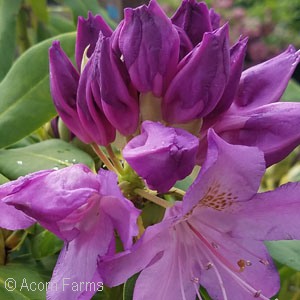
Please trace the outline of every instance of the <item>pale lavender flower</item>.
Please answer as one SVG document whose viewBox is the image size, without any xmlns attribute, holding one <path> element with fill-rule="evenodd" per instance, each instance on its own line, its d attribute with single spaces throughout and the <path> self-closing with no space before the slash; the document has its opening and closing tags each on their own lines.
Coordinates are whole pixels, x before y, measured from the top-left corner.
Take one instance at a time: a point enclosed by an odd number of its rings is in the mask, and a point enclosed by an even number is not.
<svg viewBox="0 0 300 300">
<path fill-rule="evenodd" d="M 290 183 L 270 192 L 257 193 L 261 178 L 265 170 L 263 154 L 258 148 L 228 144 L 210 130 L 208 136 L 209 145 L 207 157 L 196 180 L 189 189 L 181 202 L 177 202 L 175 206 L 167 210 L 163 221 L 147 228 L 141 239 L 129 250 L 111 257 L 104 258 L 99 264 L 99 270 L 108 286 L 113 286 L 121 284 L 134 274 L 140 272 L 135 285 L 133 299 L 151 300 L 155 299 L 174 300 L 202 298 L 199 292 L 199 285 L 203 286 L 213 299 L 233 300 L 248 299 L 268 299 L 278 291 L 280 285 L 278 274 L 264 244 L 266 240 L 300 239 L 299 227 L 300 187 L 298 183 Z"/>
<path fill-rule="evenodd" d="M 76 165 L 60 170 L 50 170 L 34 173 L 3 185 L 0 189 L 1 202 L 0 219 L 0 226 L 11 229 L 28 227 L 34 220 L 38 221 L 42 226 L 55 234 L 65 242 L 57 262 L 47 293 L 48 300 L 90 299 L 101 285 L 102 280 L 97 270 L 97 261 L 99 257 L 115 252 L 115 229 L 118 233 L 126 250 L 131 246 L 133 237 L 137 234 L 136 220 L 139 212 L 121 193 L 117 185 L 117 176 L 111 172 L 102 170 L 99 174 L 94 174 L 85 165 Z M 78 288 L 71 287 L 82 282 L 87 283 Z"/>
</svg>

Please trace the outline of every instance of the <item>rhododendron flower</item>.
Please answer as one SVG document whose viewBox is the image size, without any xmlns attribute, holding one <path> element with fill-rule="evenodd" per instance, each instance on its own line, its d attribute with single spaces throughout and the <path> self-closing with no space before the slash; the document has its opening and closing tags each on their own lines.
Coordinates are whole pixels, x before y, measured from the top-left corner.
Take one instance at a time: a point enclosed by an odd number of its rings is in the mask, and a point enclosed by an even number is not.
<svg viewBox="0 0 300 300">
<path fill-rule="evenodd" d="M 184 197 L 182 202 L 177 202 L 175 206 L 167 210 L 163 221 L 147 228 L 141 239 L 129 250 L 111 257 L 104 258 L 99 264 L 99 271 L 107 285 L 112 286 L 120 284 L 136 273 L 141 272 L 136 282 L 133 296 L 134 300 L 162 299 L 167 300 L 201 298 L 199 291 L 199 285 L 204 286 L 213 299 L 235 300 L 256 298 L 268 299 L 279 290 L 279 276 L 264 244 L 264 240 L 300 239 L 299 229 L 300 187 L 298 183 L 290 183 L 270 192 L 257 193 L 261 178 L 265 170 L 263 154 L 258 148 L 228 144 L 210 130 L 208 134 L 208 155 L 198 176 Z"/>
<path fill-rule="evenodd" d="M 242 74 L 236 97 L 232 98 L 233 102 L 227 111 L 222 114 L 217 114 L 212 117 L 204 118 L 202 127 L 200 133 L 201 138 L 198 159 L 200 163 L 205 159 L 207 143 L 206 138 L 207 130 L 212 127 L 221 137 L 230 143 L 259 147 L 264 153 L 267 165 L 271 165 L 279 161 L 289 154 L 300 143 L 300 133 L 298 129 L 300 125 L 300 103 L 278 102 L 282 95 L 293 72 L 300 60 L 300 52 L 295 50 L 291 45 L 286 51 L 270 60 L 258 65 L 245 70 Z"/>
<path fill-rule="evenodd" d="M 85 165 L 75 165 L 61 170 L 50 170 L 34 173 L 3 185 L 0 188 L 1 203 L 0 201 L 1 211 L 0 226 L 11 229 L 30 226 L 35 220 L 44 227 L 55 234 L 65 242 L 54 270 L 47 295 L 47 299 L 57 299 L 61 300 L 76 299 L 90 299 L 97 290 L 99 284 L 102 280 L 97 271 L 97 258 L 115 252 L 115 241 L 114 230 L 117 230 L 126 250 L 131 246 L 133 237 L 137 234 L 136 220 L 139 212 L 121 193 L 117 185 L 116 175 L 109 171 L 100 170 L 99 174 L 94 174 Z M 73 288 L 71 283 L 79 284 L 82 282 L 92 284 L 78 289 Z M 65 282 L 67 278 L 69 285 Z M 9 226 L 10 221 L 13 225 Z M 97 288 L 88 288 L 92 286 Z"/>
<path fill-rule="evenodd" d="M 179 180 L 183 179 L 191 173 L 195 165 L 198 146 L 198 139 L 193 135 L 182 129 L 166 127 L 157 122 L 145 121 L 142 125 L 142 133 L 134 138 L 127 144 L 123 150 L 123 156 L 131 166 L 146 182 L 149 187 L 160 192 L 166 192 Z"/>
</svg>

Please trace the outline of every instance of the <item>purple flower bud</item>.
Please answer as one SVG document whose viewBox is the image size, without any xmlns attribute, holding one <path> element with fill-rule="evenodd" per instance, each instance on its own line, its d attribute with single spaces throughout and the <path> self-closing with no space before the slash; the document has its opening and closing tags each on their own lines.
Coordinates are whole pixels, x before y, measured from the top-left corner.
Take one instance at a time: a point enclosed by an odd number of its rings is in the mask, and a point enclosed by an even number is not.
<svg viewBox="0 0 300 300">
<path fill-rule="evenodd" d="M 212 31 L 212 28 L 210 18 L 210 13 L 208 9 L 206 4 L 203 2 L 198 3 L 196 0 L 183 0 L 181 6 L 177 10 L 174 15 L 171 19 L 173 24 L 174 24 L 181 28 L 186 32 L 192 43 L 195 47 L 202 40 L 204 33 Z"/>
<path fill-rule="evenodd" d="M 213 30 L 215 30 L 220 27 L 220 20 L 221 18 L 219 14 L 215 12 L 213 8 L 212 7 L 209 11 L 209 15 L 211 24 Z"/>
<path fill-rule="evenodd" d="M 293 46 L 289 46 L 287 50 L 281 54 L 265 62 L 250 68 L 243 72 L 239 86 L 238 94 L 235 103 L 237 106 L 251 108 L 279 101 L 292 75 L 295 68 L 300 60 L 300 51 L 297 52 Z"/>
<path fill-rule="evenodd" d="M 178 66 L 178 72 L 170 84 L 163 100 L 162 108 L 164 120 L 170 123 L 185 123 L 197 118 L 205 117 L 215 108 L 223 93 L 229 77 L 229 68 L 230 64 L 229 59 L 228 24 L 213 32 L 204 34 L 203 41 L 187 56 L 182 60 Z"/>
<path fill-rule="evenodd" d="M 180 128 L 176 128 L 166 127 L 157 122 L 145 121 L 142 125 L 142 133 L 131 140 L 125 147 L 123 151 L 123 156 L 131 166 L 146 182 L 149 187 L 163 193 L 168 191 L 174 185 L 176 181 L 184 178 L 190 174 L 195 164 L 196 155 L 199 143 L 197 138 L 193 135 Z"/>
<path fill-rule="evenodd" d="M 215 108 L 209 116 L 210 117 L 215 116 L 229 109 L 233 101 L 238 89 L 240 78 L 242 73 L 244 60 L 246 53 L 246 49 L 248 38 L 244 38 L 239 40 L 230 50 L 230 74 L 228 82 L 226 86 L 223 94 L 220 100 Z"/>
<path fill-rule="evenodd" d="M 132 81 L 136 89 L 142 93 L 151 92 L 157 97 L 160 97 L 164 92 L 168 83 L 174 75 L 179 56 L 179 39 L 177 31 L 173 26 L 170 20 L 161 9 L 155 0 L 151 0 L 149 6 L 144 5 L 135 9 L 126 8 L 124 21 L 119 38 L 119 46 Z"/>
<path fill-rule="evenodd" d="M 61 48 L 59 42 L 55 41 L 49 50 L 50 70 L 50 88 L 55 107 L 63 121 L 73 133 L 86 143 L 90 143 L 92 140 L 90 136 L 83 129 L 77 112 L 76 99 L 77 88 L 78 88 L 79 75 L 69 59 Z"/>
<path fill-rule="evenodd" d="M 115 139 L 116 130 L 107 119 L 103 111 L 101 94 L 100 93 L 100 86 L 99 79 L 100 81 L 99 58 L 102 40 L 99 39 L 96 46 L 93 54 L 86 65 L 80 77 L 80 78 L 77 96 L 77 108 L 81 123 L 87 132 L 93 137 L 93 141 L 100 145 L 106 146 Z"/>
<path fill-rule="evenodd" d="M 81 63 L 83 54 L 87 46 L 89 46 L 87 53 L 87 56 L 90 57 L 94 51 L 98 37 L 100 31 L 105 36 L 111 36 L 112 32 L 111 28 L 107 25 L 103 18 L 99 15 L 95 16 L 95 17 L 89 12 L 87 20 L 82 17 L 78 17 L 77 30 L 77 34 L 75 50 L 75 55 L 77 67 L 80 72 L 81 68 Z"/>
<path fill-rule="evenodd" d="M 137 91 L 133 87 L 129 75 L 125 66 L 121 60 L 113 51 L 111 47 L 111 38 L 107 38 L 102 35 L 98 38 L 101 39 L 101 49 L 99 54 L 100 86 L 103 111 L 110 122 L 121 134 L 126 135 L 133 134 L 137 128 L 139 120 L 139 108 Z"/>
</svg>

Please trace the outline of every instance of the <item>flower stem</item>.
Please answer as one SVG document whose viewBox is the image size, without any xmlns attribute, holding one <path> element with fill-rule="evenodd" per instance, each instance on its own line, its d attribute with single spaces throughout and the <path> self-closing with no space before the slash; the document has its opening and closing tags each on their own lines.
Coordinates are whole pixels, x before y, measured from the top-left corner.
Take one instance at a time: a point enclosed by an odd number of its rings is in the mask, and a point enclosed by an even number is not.
<svg viewBox="0 0 300 300">
<path fill-rule="evenodd" d="M 154 203 L 165 208 L 168 208 L 173 206 L 174 205 L 169 202 L 164 200 L 159 197 L 155 196 L 156 195 L 151 194 L 145 190 L 137 188 L 137 189 L 134 190 L 135 193 Z"/>
<path fill-rule="evenodd" d="M 95 143 L 91 143 L 91 146 L 94 151 L 97 155 L 110 171 L 112 171 L 116 173 L 118 173 L 117 169 L 115 167 L 111 162 L 106 156 L 99 146 Z"/>
<path fill-rule="evenodd" d="M 170 189 L 170 193 L 171 192 L 175 193 L 181 196 L 184 196 L 185 195 L 185 191 L 182 190 L 174 187 Z"/>
<path fill-rule="evenodd" d="M 119 173 L 120 174 L 124 174 L 124 170 L 121 164 L 119 159 L 116 156 L 111 146 L 111 144 L 109 144 L 106 148 L 107 152 L 115 167 Z"/>
</svg>

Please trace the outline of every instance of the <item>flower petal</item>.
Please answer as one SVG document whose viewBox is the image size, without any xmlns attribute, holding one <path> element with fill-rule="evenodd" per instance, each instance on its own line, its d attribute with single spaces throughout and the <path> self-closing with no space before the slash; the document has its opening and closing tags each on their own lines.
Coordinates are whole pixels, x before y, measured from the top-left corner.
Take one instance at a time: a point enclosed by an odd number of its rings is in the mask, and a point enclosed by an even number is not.
<svg viewBox="0 0 300 300">
<path fill-rule="evenodd" d="M 79 117 L 83 127 L 89 134 L 97 144 L 105 146 L 114 141 L 116 132 L 115 128 L 111 124 L 106 117 L 103 111 L 99 80 L 100 80 L 99 58 L 102 40 L 101 35 L 97 43 L 94 53 L 86 65 L 80 77 L 79 85 L 77 95 L 77 109 Z"/>
<path fill-rule="evenodd" d="M 138 91 L 143 93 L 152 92 L 156 97 L 160 97 L 165 90 L 167 84 L 174 75 L 179 56 L 179 38 L 176 30 L 169 19 L 159 6 L 155 0 L 151 0 L 148 7 L 144 5 L 135 9 L 126 8 L 124 22 L 119 38 L 119 44 L 122 54 L 133 84 Z"/>
<path fill-rule="evenodd" d="M 299 214 L 300 208 L 300 183 L 289 183 L 282 186 L 273 191 L 259 194 L 244 204 L 238 214 L 237 224 L 232 234 L 237 237 L 243 237 L 258 240 L 281 240 L 300 239 L 300 234 L 299 230 L 300 224 Z M 253 230 L 249 230 L 250 227 Z"/>
<path fill-rule="evenodd" d="M 297 52 L 293 46 L 289 46 L 287 50 L 281 54 L 265 62 L 250 68 L 243 72 L 242 75 L 237 96 L 234 103 L 239 107 L 252 108 L 279 101 L 300 59 L 300 51 Z"/>
<path fill-rule="evenodd" d="M 50 86 L 51 94 L 57 111 L 59 115 L 68 128 L 85 143 L 90 143 L 91 139 L 87 133 L 82 128 L 77 111 L 76 104 L 76 96 L 78 85 L 79 75 L 69 59 L 61 48 L 59 42 L 55 41 L 49 50 Z"/>
<path fill-rule="evenodd" d="M 172 128 L 163 126 L 162 124 L 149 121 L 144 121 L 142 127 L 142 133 L 130 141 L 123 150 L 123 156 L 132 167 L 146 182 L 148 186 L 161 192 L 166 192 L 174 185 L 176 181 L 184 178 L 191 173 L 195 164 L 195 160 L 198 147 L 198 139 L 193 135 L 180 128 Z M 159 164 L 160 168 L 157 168 Z"/>
<path fill-rule="evenodd" d="M 205 33 L 203 40 L 196 48 L 181 61 L 178 67 L 178 72 L 170 84 L 162 103 L 163 119 L 172 124 L 181 123 L 185 123 L 190 121 L 207 115 L 215 108 L 223 93 L 229 77 L 229 55 L 228 32 L 228 26 L 224 25 L 222 28 L 210 33 Z"/>
<path fill-rule="evenodd" d="M 80 71 L 81 67 L 81 63 L 83 54 L 87 46 L 89 46 L 87 53 L 88 59 L 94 51 L 98 37 L 100 31 L 105 36 L 112 36 L 112 30 L 100 15 L 93 16 L 91 12 L 88 13 L 88 18 L 86 19 L 80 16 L 78 17 L 77 30 L 76 42 L 75 49 L 75 58 L 78 70 Z"/>
<path fill-rule="evenodd" d="M 96 222 L 86 230 L 81 232 L 74 240 L 65 245 L 59 256 L 50 284 L 51 289 L 48 290 L 47 295 L 47 299 L 52 300 L 62 300 L 77 299 L 88 300 L 97 292 L 97 288 L 101 288 L 102 284 L 101 285 L 102 280 L 97 271 L 97 261 L 99 256 L 101 257 L 107 253 L 113 234 L 113 227 L 108 216 L 95 209 L 91 210 L 89 215 L 86 215 L 86 219 L 90 218 L 94 220 L 95 217 L 99 220 Z M 94 215 L 99 212 L 99 216 Z"/>
<path fill-rule="evenodd" d="M 298 129 L 300 125 L 300 107 L 299 103 L 291 103 L 285 102 L 283 103 L 274 103 L 251 110 L 246 110 L 237 114 L 229 113 L 218 119 L 216 123 L 213 127 L 216 132 L 225 140 L 230 143 L 257 147 L 264 152 L 267 167 L 278 162 L 288 155 L 300 142 L 300 133 Z M 200 146 L 204 147 L 204 144 L 200 142 Z"/>
<path fill-rule="evenodd" d="M 111 47 L 111 40 L 108 38 L 102 37 L 101 49 L 99 58 L 100 80 L 100 85 L 102 104 L 103 110 L 106 116 L 113 126 L 123 135 L 129 135 L 134 133 L 137 128 L 139 120 L 139 108 L 137 91 L 133 87 L 130 81 L 129 75 L 124 64 L 119 57 L 116 56 Z"/>
<path fill-rule="evenodd" d="M 132 246 L 132 241 L 133 237 L 138 235 L 137 218 L 140 214 L 140 210 L 135 208 L 132 202 L 126 199 L 121 192 L 117 184 L 117 178 L 116 174 L 108 171 L 101 170 L 99 174 L 99 182 L 101 179 L 101 188 L 100 193 L 104 196 L 101 200 L 101 209 L 109 216 L 114 227 L 117 230 L 122 241 L 125 249 L 127 249 Z"/>
<path fill-rule="evenodd" d="M 193 0 L 183 0 L 180 6 L 172 17 L 172 23 L 179 27 L 184 29 L 191 41 L 195 47 L 201 41 L 203 36 L 205 32 L 209 32 L 213 30 L 212 29 L 209 11 L 206 4 L 203 2 L 198 3 L 197 1 Z"/>
<path fill-rule="evenodd" d="M 208 132 L 208 148 L 207 157 L 202 167 L 198 176 L 187 192 L 183 200 L 184 211 L 188 212 L 196 206 L 211 208 L 220 211 L 230 209 L 233 203 L 247 200 L 256 194 L 262 177 L 265 171 L 265 166 L 263 153 L 256 148 L 229 144 L 216 135 L 211 128 Z"/>
<path fill-rule="evenodd" d="M 33 218 L 42 224 L 46 228 L 62 238 L 64 238 L 64 235 L 59 228 L 58 223 L 75 210 L 87 202 L 87 199 L 99 189 L 99 183 L 94 175 L 86 166 L 78 164 L 70 167 L 55 171 L 51 170 L 34 173 L 16 181 L 16 187 L 2 200 L 8 204 L 13 205 L 18 209 L 22 210 L 25 214 Z M 73 237 L 74 232 L 70 233 Z M 34 197 L 38 193 L 38 197 Z M 69 230 L 73 231 L 73 227 Z"/>
<path fill-rule="evenodd" d="M 162 222 L 155 225 L 148 227 L 146 231 L 133 247 L 129 250 L 123 252 L 109 257 L 105 257 L 99 261 L 98 268 L 101 276 L 104 280 L 104 283 L 110 287 L 119 285 L 154 262 L 161 258 L 161 252 L 169 247 L 170 243 L 170 237 L 168 229 L 170 225 L 170 222 Z"/>
</svg>

